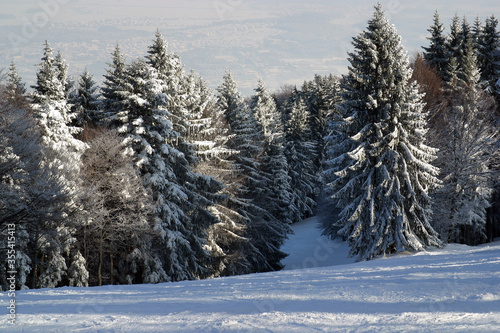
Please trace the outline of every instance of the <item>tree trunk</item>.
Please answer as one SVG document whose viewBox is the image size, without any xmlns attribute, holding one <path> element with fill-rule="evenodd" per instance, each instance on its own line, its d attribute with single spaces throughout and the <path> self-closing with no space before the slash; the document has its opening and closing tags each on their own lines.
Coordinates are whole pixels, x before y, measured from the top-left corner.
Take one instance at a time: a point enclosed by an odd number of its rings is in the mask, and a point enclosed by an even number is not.
<svg viewBox="0 0 500 333">
<path fill-rule="evenodd" d="M 98 285 L 101 286 L 102 286 L 102 270 L 103 252 L 103 246 L 102 229 L 100 233 L 99 251 L 99 255 L 98 274 Z"/>
<path fill-rule="evenodd" d="M 113 275 L 113 254 L 110 254 L 110 284 L 112 285 L 114 284 Z"/>
</svg>

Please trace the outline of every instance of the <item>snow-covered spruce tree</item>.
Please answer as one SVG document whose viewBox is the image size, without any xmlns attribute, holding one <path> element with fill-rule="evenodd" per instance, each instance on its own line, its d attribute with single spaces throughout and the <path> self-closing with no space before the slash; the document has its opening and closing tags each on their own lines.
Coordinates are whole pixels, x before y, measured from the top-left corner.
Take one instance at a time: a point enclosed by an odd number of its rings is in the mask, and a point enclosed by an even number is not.
<svg viewBox="0 0 500 333">
<path fill-rule="evenodd" d="M 424 58 L 431 67 L 436 70 L 438 74 L 442 77 L 445 75 L 447 66 L 446 37 L 443 34 L 444 30 L 443 25 L 440 21 L 438 12 L 436 11 L 434 15 L 434 22 L 432 26 L 427 30 L 432 36 L 426 38 L 429 40 L 429 47 L 423 47 L 425 51 L 424 54 Z"/>
<path fill-rule="evenodd" d="M 229 186 L 234 193 L 234 199 L 231 207 L 241 215 L 246 226 L 245 231 L 245 237 L 249 243 L 241 243 L 246 246 L 241 250 L 241 257 L 238 262 L 238 273 L 260 272 L 278 270 L 283 267 L 280 262 L 286 255 L 280 249 L 289 230 L 286 224 L 279 221 L 266 210 L 260 207 L 254 199 L 261 198 L 270 180 L 260 171 L 261 165 L 259 158 L 263 150 L 263 142 L 262 133 L 253 115 L 244 102 L 230 73 L 226 73 L 223 84 L 218 88 L 218 103 L 230 125 L 231 137 L 228 143 L 228 148 L 237 152 L 228 158 L 233 164 L 234 169 L 230 181 Z"/>
<path fill-rule="evenodd" d="M 478 66 L 476 53 L 474 45 L 472 39 L 468 38 L 465 43 L 462 58 L 460 59 L 461 63 L 461 71 L 459 74 L 459 79 L 468 85 L 474 86 L 478 84 L 480 80 L 481 74 L 480 70 Z"/>
<path fill-rule="evenodd" d="M 497 30 L 498 20 L 493 16 L 486 19 L 485 25 L 478 39 L 478 62 L 481 73 L 481 86 L 485 87 L 490 92 L 495 92 L 495 85 L 500 76 L 500 32 Z"/>
<path fill-rule="evenodd" d="M 476 63 L 476 52 L 477 48 L 474 39 L 474 34 L 469 25 L 465 17 L 462 20 L 462 24 L 456 14 L 452 22 L 450 35 L 449 35 L 447 43 L 447 51 L 448 61 L 444 77 L 445 80 L 448 85 L 455 85 L 457 80 L 472 82 L 479 73 Z"/>
<path fill-rule="evenodd" d="M 479 50 L 479 46 L 482 36 L 484 28 L 483 28 L 481 20 L 478 15 L 474 20 L 474 24 L 472 28 L 472 37 L 476 52 L 480 51 Z"/>
<path fill-rule="evenodd" d="M 459 70 L 460 66 L 459 60 L 461 56 L 462 38 L 462 27 L 458 15 L 455 15 L 452 20 L 452 23 L 450 27 L 450 32 L 446 40 L 446 54 L 447 62 L 445 74 L 443 78 L 448 83 L 451 79 L 450 74 L 450 68 L 456 66 Z"/>
<path fill-rule="evenodd" d="M 225 120 L 224 110 L 218 106 L 215 100 L 201 79 L 196 79 L 191 85 L 188 91 L 189 96 L 199 96 L 195 98 L 190 98 L 193 108 L 189 134 L 189 138 L 196 150 L 199 160 L 194 170 L 199 173 L 211 176 L 225 185 L 219 192 L 223 199 L 213 203 L 208 209 L 219 221 L 208 228 L 207 248 L 214 259 L 213 276 L 244 274 L 252 271 L 251 265 L 245 257 L 252 254 L 252 247 L 245 235 L 246 229 L 244 218 L 238 211 L 241 206 L 237 193 L 234 178 L 234 164 L 229 158 L 237 152 L 228 148 L 228 142 L 232 137 L 229 126 Z M 194 77 L 190 75 L 192 82 Z"/>
<path fill-rule="evenodd" d="M 22 81 L 21 77 L 20 77 L 14 62 L 11 62 L 7 76 L 6 84 L 4 93 L 6 98 L 7 98 L 12 102 L 17 102 L 18 105 L 20 101 L 24 102 L 25 100 L 26 90 L 25 85 Z"/>
<path fill-rule="evenodd" d="M 87 262 L 80 252 L 76 252 L 71 261 L 71 265 L 68 269 L 68 273 L 69 285 L 76 287 L 88 287 L 89 273 L 86 266 Z"/>
<path fill-rule="evenodd" d="M 59 178 L 57 182 L 61 184 L 62 197 L 66 196 L 67 203 L 59 202 L 60 205 L 65 204 L 67 208 L 61 209 L 74 214 L 63 213 L 63 217 L 48 224 L 36 231 L 35 257 L 38 261 L 37 265 L 39 271 L 36 285 L 40 287 L 55 287 L 61 282 L 68 266 L 65 261 L 71 262 L 65 255 L 72 253 L 75 240 L 73 236 L 81 221 L 77 213 L 80 207 L 79 190 L 81 184 L 78 177 L 81 164 L 80 158 L 87 145 L 73 137 L 80 130 L 69 125 L 73 120 L 67 98 L 66 90 L 65 73 L 61 72 L 65 62 L 59 56 L 57 62 L 52 56 L 52 50 L 46 41 L 43 58 L 37 73 L 37 81 L 33 87 L 33 114 L 40 129 L 42 142 L 45 146 L 45 152 L 42 167 L 51 170 L 49 174 Z"/>
<path fill-rule="evenodd" d="M 97 110 L 99 106 L 99 100 L 98 87 L 91 74 L 86 69 L 81 75 L 76 88 L 71 97 L 72 107 L 72 111 L 76 116 L 74 122 L 75 126 L 82 127 L 88 124 L 96 125 L 98 118 Z"/>
<path fill-rule="evenodd" d="M 243 98 L 240 93 L 238 89 L 237 84 L 229 71 L 226 72 L 223 78 L 223 82 L 217 89 L 217 103 L 219 107 L 223 112 L 226 121 L 230 127 L 236 119 L 236 117 L 240 108 L 244 107 L 244 103 Z"/>
<path fill-rule="evenodd" d="M 259 160 L 261 164 L 260 171 L 264 174 L 268 181 L 267 185 L 261 190 L 265 191 L 260 196 L 253 199 L 259 207 L 264 208 L 282 223 L 291 224 L 293 220 L 292 216 L 298 216 L 298 207 L 294 206 L 292 200 L 292 190 L 288 173 L 288 167 L 286 158 L 284 152 L 285 139 L 284 134 L 284 127 L 282 123 L 282 118 L 276 107 L 274 100 L 265 87 L 262 81 L 260 80 L 251 101 L 250 106 L 252 112 L 259 126 L 260 131 L 263 135 L 263 150 Z"/>
<path fill-rule="evenodd" d="M 340 81 L 336 77 L 331 75 L 323 77 L 316 74 L 312 81 L 306 81 L 303 85 L 299 94 L 304 101 L 311 115 L 310 125 L 312 130 L 310 140 L 315 143 L 316 147 L 315 154 L 313 161 L 315 169 L 315 173 L 320 173 L 322 169 L 322 163 L 324 159 L 325 149 L 325 143 L 324 138 L 328 133 L 328 124 L 330 120 L 335 112 L 335 106 L 340 100 Z"/>
<path fill-rule="evenodd" d="M 34 91 L 32 96 L 34 113 L 42 132 L 44 143 L 56 153 L 60 155 L 60 161 L 53 161 L 53 163 L 60 163 L 70 169 L 69 173 L 77 174 L 79 169 L 79 161 L 81 152 L 85 149 L 86 145 L 82 142 L 73 138 L 72 135 L 78 133 L 80 129 L 70 126 L 73 120 L 73 118 L 65 91 L 65 86 L 66 82 L 60 80 L 66 77 L 60 73 L 59 67 L 55 65 L 55 61 L 52 57 L 52 50 L 46 41 L 44 53 L 37 75 L 37 83 L 32 87 Z M 60 58 L 59 63 L 63 62 Z"/>
<path fill-rule="evenodd" d="M 408 58 L 400 42 L 401 38 L 384 16 L 381 6 L 377 4 L 373 18 L 369 20 L 367 29 L 353 39 L 354 52 L 349 54 L 349 72 L 344 78 L 343 102 L 338 106 L 343 118 L 331 128 L 339 134 L 330 136 L 330 146 L 325 177 L 330 180 L 329 187 L 332 193 L 331 197 L 340 211 L 334 223 L 338 232 L 333 235 L 347 238 L 351 247 L 350 255 L 357 255 L 359 260 L 367 260 L 386 253 L 407 250 L 420 250 L 428 246 L 440 246 L 441 242 L 430 224 L 431 204 L 428 191 L 436 186 L 438 169 L 428 163 L 434 159 L 435 150 L 425 145 L 426 117 L 416 85 L 409 82 L 411 74 L 408 63 Z"/>
<path fill-rule="evenodd" d="M 53 64 L 56 69 L 57 78 L 63 86 L 64 94 L 67 100 L 69 100 L 74 86 L 74 82 L 68 75 L 68 66 L 59 50 L 54 58 Z"/>
<path fill-rule="evenodd" d="M 212 178 L 199 175 L 193 172 L 185 154 L 177 149 L 174 144 L 184 139 L 174 130 L 169 105 L 171 88 L 156 69 L 144 61 L 138 60 L 127 67 L 126 74 L 128 91 L 123 90 L 122 110 L 115 115 L 115 122 L 119 124 L 118 131 L 125 135 L 127 144 L 135 153 L 136 166 L 140 169 L 146 188 L 151 189 L 155 206 L 155 229 L 160 231 L 161 237 L 154 244 L 163 262 L 165 272 L 170 280 L 179 280 L 201 278 L 211 275 L 209 267 L 211 263 L 210 255 L 204 248 L 206 236 L 205 230 L 216 220 L 206 209 L 212 202 L 201 194 L 202 191 L 215 191 L 220 184 Z M 149 282 L 162 281 L 149 278 Z"/>
<path fill-rule="evenodd" d="M 113 126 L 114 122 L 115 114 L 122 109 L 121 103 L 125 97 L 123 95 L 127 89 L 125 76 L 126 64 L 124 55 L 121 52 L 119 45 L 116 45 L 115 49 L 112 54 L 112 61 L 108 64 L 109 68 L 106 71 L 102 88 L 101 89 L 103 100 L 100 105 L 99 112 L 97 112 L 95 122 Z"/>
<path fill-rule="evenodd" d="M 315 198 L 315 191 L 317 184 L 314 164 L 314 160 L 316 148 L 316 143 L 311 140 L 310 114 L 303 100 L 299 98 L 298 100 L 294 100 L 290 106 L 290 113 L 288 122 L 286 128 L 286 137 L 285 154 L 287 159 L 288 169 L 292 191 L 292 203 L 297 209 L 291 221 L 296 222 L 312 215 L 314 209 L 316 205 Z"/>
<path fill-rule="evenodd" d="M 165 87 L 166 100 L 174 130 L 178 133 L 180 138 L 184 138 L 188 134 L 189 128 L 189 121 L 191 117 L 189 109 L 186 100 L 193 97 L 187 95 L 188 86 L 192 83 L 187 79 L 179 56 L 168 52 L 168 44 L 158 30 L 152 44 L 148 48 L 146 58 L 149 65 L 157 70 L 160 79 L 164 81 Z M 190 145 L 184 145 L 181 141 L 174 142 L 180 150 L 184 152 L 184 149 L 192 149 Z M 187 155 L 193 155 L 192 151 Z"/>
<path fill-rule="evenodd" d="M 476 84 L 479 80 L 480 76 L 480 72 L 477 63 L 476 47 L 474 41 L 472 34 L 471 29 L 465 17 L 464 16 L 462 23 L 461 36 L 461 40 L 459 56 L 457 59 L 459 67 L 458 75 L 457 75 L 460 80 L 465 82 L 468 84 Z"/>
<path fill-rule="evenodd" d="M 179 56 L 168 52 L 166 42 L 158 31 L 146 57 L 148 64 L 157 71 L 159 79 L 164 83 L 162 92 L 164 97 L 164 106 L 168 111 L 173 131 L 177 136 L 169 138 L 169 143 L 176 149 L 181 152 L 188 166 L 176 163 L 173 167 L 177 174 L 181 175 L 180 182 L 186 189 L 189 199 L 184 201 L 182 207 L 189 217 L 194 235 L 206 240 L 206 230 L 218 220 L 207 208 L 224 198 L 219 193 L 223 187 L 222 183 L 207 175 L 198 174 L 192 170 L 199 161 L 193 141 L 193 137 L 197 132 L 197 123 L 204 123 L 203 114 L 210 101 L 209 93 L 202 80 L 193 74 L 186 76 Z M 212 259 L 203 261 L 203 256 L 207 253 L 203 253 L 198 256 L 206 267 L 220 267 Z M 212 274 L 209 268 L 205 273 Z"/>
<path fill-rule="evenodd" d="M 61 100 L 65 98 L 64 93 L 64 87 L 60 80 L 58 71 L 54 63 L 54 59 L 52 55 L 53 51 L 48 42 L 49 41 L 45 41 L 44 50 L 44 54 L 39 65 L 39 68 L 36 75 L 36 85 L 31 87 L 35 90 L 32 96 L 34 103 L 41 103 L 52 100 Z"/>
</svg>

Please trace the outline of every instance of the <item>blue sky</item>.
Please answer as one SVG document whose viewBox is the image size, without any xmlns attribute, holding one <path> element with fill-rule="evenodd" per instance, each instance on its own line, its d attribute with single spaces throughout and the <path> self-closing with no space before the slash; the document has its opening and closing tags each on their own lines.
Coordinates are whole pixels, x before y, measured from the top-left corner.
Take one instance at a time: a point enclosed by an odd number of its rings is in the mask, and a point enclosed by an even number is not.
<svg viewBox="0 0 500 333">
<path fill-rule="evenodd" d="M 144 55 L 158 27 L 169 42 L 171 50 L 180 55 L 187 69 L 201 74 L 213 89 L 219 84 L 226 69 L 231 70 L 245 94 L 250 94 L 260 77 L 272 91 L 284 84 L 299 84 L 315 74 L 343 74 L 347 69 L 346 53 L 351 49 L 350 39 L 364 29 L 373 11 L 374 1 L 311 0 L 307 1 L 285 0 L 272 1 L 256 0 L 144 0 L 140 1 L 124 0 L 18 0 L 14 2 L 0 1 L 0 68 L 6 68 L 13 59 L 26 82 L 33 84 L 37 64 L 41 58 L 44 39 L 48 39 L 55 50 L 59 50 L 70 65 L 70 74 L 77 75 L 87 67 L 100 83 L 113 47 L 118 43 L 130 60 Z M 388 18 L 397 28 L 409 53 L 420 51 L 422 45 L 426 45 L 427 29 L 431 24 L 434 11 L 438 9 L 443 23 L 448 27 L 453 15 L 465 16 L 472 23 L 477 15 L 483 20 L 493 14 L 500 18 L 500 4 L 496 1 L 468 0 L 422 1 L 389 0 L 381 2 Z"/>
</svg>

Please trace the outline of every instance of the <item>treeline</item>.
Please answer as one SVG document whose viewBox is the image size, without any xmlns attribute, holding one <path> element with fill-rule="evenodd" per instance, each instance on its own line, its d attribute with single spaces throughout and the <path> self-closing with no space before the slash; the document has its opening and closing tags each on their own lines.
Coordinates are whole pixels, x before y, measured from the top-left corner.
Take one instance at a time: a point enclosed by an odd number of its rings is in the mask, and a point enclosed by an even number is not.
<svg viewBox="0 0 500 333">
<path fill-rule="evenodd" d="M 282 100 L 278 109 L 276 100 L 260 81 L 251 99 L 244 101 L 229 71 L 214 95 L 200 77 L 185 72 L 179 56 L 168 52 L 166 42 L 158 32 L 145 57 L 127 63 L 118 46 L 113 53 L 101 89 L 86 70 L 76 83 L 67 76 L 68 67 L 60 53 L 55 54 L 46 42 L 32 94 L 27 92 L 13 64 L 2 86 L 1 125 L 1 232 L 7 232 L 7 224 L 15 224 L 15 263 L 18 288 L 32 288 L 173 281 L 277 270 L 282 268 L 280 260 L 287 255 L 279 250 L 290 230 L 289 225 L 312 215 L 320 185 L 316 176 L 321 167 L 322 139 L 326 129 L 326 119 L 334 102 L 331 96 L 339 87 L 335 77 L 316 77 L 314 81 L 306 83 L 302 92 L 293 91 L 293 99 Z M 9 269 L 7 257 L 7 238 L 2 237 L 0 274 L 4 276 Z"/>
<path fill-rule="evenodd" d="M 495 236 L 495 189 L 498 185 L 498 108 L 494 98 L 500 95 L 494 77 L 500 78 L 498 54 L 500 40 L 494 17 L 475 26 L 476 36 L 469 31 L 465 20 L 455 28 L 458 41 L 444 35 L 437 13 L 428 49 L 410 64 L 400 44 L 400 37 L 387 22 L 379 5 L 366 31 L 352 41 L 356 51 L 350 57 L 350 73 L 342 78 L 316 76 L 301 87 L 286 87 L 272 95 L 260 80 L 253 96 L 244 99 L 228 71 L 214 94 L 194 73 L 186 73 L 179 56 L 168 51 L 167 44 L 158 31 L 144 58 L 127 62 L 118 45 L 112 54 L 101 88 L 87 70 L 75 81 L 68 77 L 68 66 L 59 52 L 55 55 L 47 42 L 32 90 L 29 94 L 12 63 L 1 88 L 0 115 L 0 228 L 4 236 L 15 226 L 15 245 L 11 246 L 6 237 L 0 238 L 0 277 L 15 267 L 17 288 L 31 288 L 165 282 L 279 270 L 285 254 L 279 249 L 291 230 L 289 225 L 313 214 L 320 198 L 327 234 L 349 240 L 353 254 L 364 260 L 389 252 L 438 246 L 443 242 L 482 243 Z M 15 262 L 9 262 L 11 249 L 15 249 Z"/>
<path fill-rule="evenodd" d="M 430 129 L 429 142 L 439 150 L 435 163 L 440 169 L 441 188 L 436 191 L 434 209 L 434 225 L 444 241 L 464 243 L 474 245 L 489 241 L 500 235 L 500 184 L 499 165 L 500 161 L 499 132 L 500 111 L 498 105 L 500 101 L 500 34 L 498 30 L 498 20 L 493 16 L 487 18 L 483 25 L 478 17 L 471 26 L 465 17 L 461 19 L 455 15 L 450 26 L 450 31 L 447 35 L 436 11 L 433 24 L 429 29 L 429 46 L 424 47 L 423 57 L 416 59 L 413 77 L 420 83 L 421 90 L 425 93 L 424 101 L 430 113 L 429 123 Z"/>
</svg>

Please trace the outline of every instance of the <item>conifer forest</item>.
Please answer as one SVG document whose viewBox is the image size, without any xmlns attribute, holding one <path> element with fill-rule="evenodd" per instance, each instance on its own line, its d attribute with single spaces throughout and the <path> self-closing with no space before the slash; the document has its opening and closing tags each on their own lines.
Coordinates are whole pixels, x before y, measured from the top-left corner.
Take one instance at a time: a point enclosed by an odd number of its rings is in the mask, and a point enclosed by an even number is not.
<svg viewBox="0 0 500 333">
<path fill-rule="evenodd" d="M 70 77 L 64 56 L 47 41 L 40 51 L 40 61 L 34 68 L 37 82 L 28 87 L 18 73 L 14 62 L 2 72 L 0 95 L 0 232 L 16 239 L 15 257 L 10 250 L 9 237 L 0 237 L 0 276 L 6 276 L 11 263 L 16 267 L 16 289 L 98 286 L 112 284 L 137 284 L 200 279 L 280 270 L 286 254 L 281 248 L 293 224 L 315 215 L 321 217 L 325 235 L 348 242 L 351 255 L 361 262 L 399 251 L 418 251 L 451 243 L 479 245 L 500 237 L 500 33 L 496 16 L 476 19 L 473 23 L 456 15 L 451 22 L 442 22 L 437 11 L 421 53 L 408 55 L 396 29 L 385 16 L 382 6 L 377 5 L 364 30 L 352 38 L 353 51 L 345 55 L 350 63 L 345 75 L 312 76 L 300 86 L 285 85 L 278 91 L 270 91 L 260 79 L 252 96 L 243 96 L 229 69 L 213 91 L 198 74 L 185 69 L 180 55 L 170 52 L 167 41 L 158 29 L 141 59 L 127 59 L 118 43 L 109 58 L 105 76 L 99 80 L 86 70 L 78 77 Z M 0 290 L 8 290 L 7 281 L 3 280 Z"/>
</svg>

